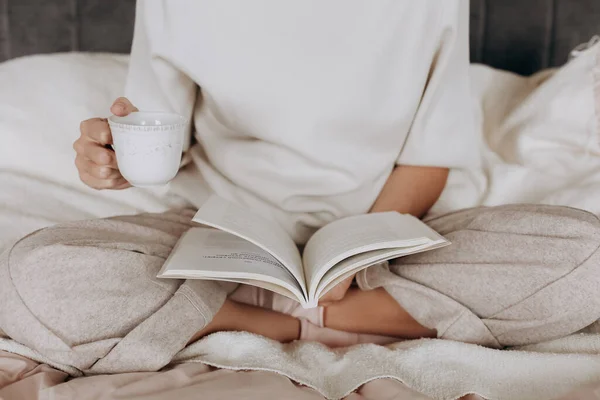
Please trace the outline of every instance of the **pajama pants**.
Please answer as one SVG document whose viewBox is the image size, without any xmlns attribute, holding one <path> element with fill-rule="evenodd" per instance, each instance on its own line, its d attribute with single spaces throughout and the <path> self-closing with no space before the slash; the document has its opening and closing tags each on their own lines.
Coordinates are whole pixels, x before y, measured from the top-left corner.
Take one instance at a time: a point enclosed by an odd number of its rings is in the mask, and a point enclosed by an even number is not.
<svg viewBox="0 0 600 400">
<path fill-rule="evenodd" d="M 157 370 L 164 366 L 183 348 L 193 335 L 209 323 L 236 285 L 211 281 L 157 279 L 156 275 L 180 236 L 193 225 L 193 210 L 177 210 L 166 213 L 126 216 L 61 224 L 32 233 L 7 249 L 0 257 L 0 329 L 8 336 L 55 362 L 75 367 L 86 373 L 108 373 Z M 423 326 L 437 330 L 439 337 L 498 348 L 542 342 L 575 333 L 600 319 L 600 221 L 592 214 L 571 208 L 535 205 L 513 205 L 464 210 L 430 220 L 428 224 L 452 242 L 448 247 L 399 259 L 388 264 L 369 268 L 357 275 L 358 286 L 364 290 L 382 287 Z"/>
</svg>

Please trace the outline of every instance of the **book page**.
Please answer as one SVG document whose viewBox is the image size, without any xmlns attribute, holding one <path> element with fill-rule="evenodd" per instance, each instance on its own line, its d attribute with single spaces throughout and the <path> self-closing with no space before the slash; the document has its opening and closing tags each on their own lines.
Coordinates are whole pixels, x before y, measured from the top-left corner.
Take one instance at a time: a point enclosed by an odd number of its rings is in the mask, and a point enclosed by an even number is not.
<svg viewBox="0 0 600 400">
<path fill-rule="evenodd" d="M 329 224 L 317 231 L 308 242 L 304 251 L 304 267 L 309 289 L 314 289 L 321 279 L 331 267 L 345 259 L 354 255 L 376 250 L 390 248 L 410 247 L 437 242 L 446 242 L 444 238 L 421 221 L 415 217 L 394 212 L 386 212 L 361 215 L 345 218 Z"/>
<path fill-rule="evenodd" d="M 261 216 L 254 214 L 249 210 L 234 204 L 223 198 L 213 195 L 203 204 L 193 218 L 195 222 L 214 227 L 242 238 L 260 247 L 272 255 L 288 269 L 297 281 L 299 286 L 306 292 L 306 288 L 301 256 L 295 243 L 280 225 Z"/>
<path fill-rule="evenodd" d="M 370 251 L 352 256 L 342 261 L 327 271 L 311 294 L 316 300 L 320 298 L 339 283 L 348 277 L 368 267 L 396 258 L 431 250 L 442 247 L 447 246 L 448 242 L 430 244 L 430 243 L 403 248 L 395 248 Z"/>
<path fill-rule="evenodd" d="M 300 302 L 304 302 L 305 296 L 302 289 L 290 271 L 274 257 L 266 251 L 242 238 L 226 232 L 211 228 L 198 228 L 190 229 L 184 234 L 158 274 L 160 278 L 210 279 L 252 284 L 256 286 L 263 287 L 295 299 Z"/>
</svg>

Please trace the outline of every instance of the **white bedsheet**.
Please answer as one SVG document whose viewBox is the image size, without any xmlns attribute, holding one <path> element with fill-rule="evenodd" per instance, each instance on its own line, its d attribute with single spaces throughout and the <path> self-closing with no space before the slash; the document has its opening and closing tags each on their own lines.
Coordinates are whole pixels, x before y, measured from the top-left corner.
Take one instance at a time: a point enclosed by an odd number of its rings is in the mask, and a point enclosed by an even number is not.
<svg viewBox="0 0 600 400">
<path fill-rule="evenodd" d="M 35 229 L 62 221 L 148 211 L 160 211 L 184 203 L 160 191 L 133 189 L 117 192 L 91 190 L 80 183 L 73 162 L 72 143 L 78 135 L 79 121 L 89 117 L 107 115 L 110 102 L 120 95 L 126 71 L 127 57 L 107 54 L 65 54 L 28 57 L 0 64 L 0 249 L 10 241 Z M 569 205 L 600 214 L 600 145 L 594 99 L 594 74 L 598 74 L 597 55 L 600 49 L 597 45 L 561 70 L 545 72 L 532 78 L 524 78 L 478 65 L 472 67 L 473 105 L 476 110 L 483 140 L 484 167 L 477 171 L 453 171 L 448 185 L 432 213 L 436 214 L 464 207 L 522 202 Z M 565 393 L 577 385 L 600 377 L 600 335 L 591 332 L 585 336 L 577 335 L 554 343 L 528 347 L 523 350 L 584 353 L 580 356 L 557 354 L 552 360 L 560 364 L 562 356 L 572 372 L 581 359 L 581 380 L 571 376 L 563 382 L 557 380 L 561 371 L 548 364 L 546 373 L 539 370 L 545 365 L 543 356 L 519 351 L 511 361 L 510 354 L 497 355 L 494 351 L 467 345 L 447 343 L 448 357 L 423 359 L 419 367 L 427 375 L 417 374 L 407 365 L 396 363 L 402 379 L 415 389 L 439 398 L 454 398 L 471 390 L 495 398 L 532 398 L 532 393 Z M 203 357 L 210 363 L 235 368 L 236 357 L 223 349 L 210 348 L 210 342 L 200 341 L 196 348 L 206 347 Z M 486 380 L 494 371 L 494 360 L 502 358 L 505 366 L 520 365 L 519 371 L 501 371 L 506 384 L 505 390 L 493 379 Z M 335 390 L 330 386 L 316 388 L 334 397 L 341 395 L 362 382 L 343 382 Z M 530 382 L 519 375 L 526 370 L 528 359 L 538 370 Z M 361 379 L 373 379 L 372 371 L 346 370 L 344 377 L 360 373 Z M 422 350 L 426 352 L 433 345 L 438 353 L 445 343 L 426 341 Z M 469 370 L 478 371 L 482 379 L 469 384 Z M 317 385 L 299 372 L 291 374 L 298 380 Z M 438 381 L 436 375 L 449 377 L 447 382 Z M 265 368 L 259 363 L 245 368 Z M 350 363 L 345 367 L 356 369 L 358 364 Z M 459 368 L 448 376 L 448 368 Z M 461 376 L 460 386 L 452 380 Z M 417 341 L 406 346 L 421 346 Z"/>
</svg>

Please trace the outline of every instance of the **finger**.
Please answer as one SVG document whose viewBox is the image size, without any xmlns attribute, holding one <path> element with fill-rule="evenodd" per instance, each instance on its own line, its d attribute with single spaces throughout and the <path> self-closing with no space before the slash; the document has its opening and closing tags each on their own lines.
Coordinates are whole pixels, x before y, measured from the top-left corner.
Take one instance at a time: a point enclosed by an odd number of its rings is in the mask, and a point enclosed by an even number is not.
<svg viewBox="0 0 600 400">
<path fill-rule="evenodd" d="M 110 110 L 114 115 L 119 116 L 126 116 L 129 114 L 138 110 L 127 98 L 123 97 L 119 97 L 112 105 Z"/>
<path fill-rule="evenodd" d="M 126 181 L 123 177 L 124 181 L 123 183 L 116 186 L 111 189 L 115 190 L 121 190 L 132 187 L 132 185 L 127 181 Z"/>
<path fill-rule="evenodd" d="M 98 118 L 92 118 L 81 123 L 80 129 L 82 136 L 89 139 L 102 145 L 107 145 L 112 144 L 112 137 L 110 129 L 106 119 Z"/>
<path fill-rule="evenodd" d="M 94 163 L 100 166 L 104 166 L 109 167 L 114 169 L 118 169 L 115 153 L 111 150 L 99 144 L 94 142 L 89 141 L 82 146 L 83 153 L 79 153 L 81 154 Z"/>
<path fill-rule="evenodd" d="M 75 163 L 79 171 L 84 171 L 88 174 L 96 178 L 101 179 L 113 179 L 122 178 L 122 176 L 118 169 L 116 169 L 106 166 L 102 166 L 98 165 L 87 159 L 84 156 L 78 155 L 75 160 Z"/>
<path fill-rule="evenodd" d="M 319 305 L 327 305 L 334 302 L 341 300 L 344 296 L 345 292 L 340 294 L 338 288 L 337 290 L 337 287 L 331 290 L 322 297 L 319 301 Z"/>
<path fill-rule="evenodd" d="M 85 171 L 80 171 L 80 179 L 87 185 L 93 188 L 98 190 L 109 189 L 122 189 L 128 187 L 128 183 L 124 178 L 110 179 L 99 179 L 91 175 Z"/>
<path fill-rule="evenodd" d="M 342 300 L 345 296 L 353 281 L 354 276 L 352 276 L 347 278 L 339 283 L 322 297 L 319 302 L 320 305 L 326 305 L 330 303 Z"/>
<path fill-rule="evenodd" d="M 339 296 L 343 297 L 345 295 L 352 283 L 354 278 L 355 277 L 351 276 L 338 283 L 334 289 L 333 290 L 332 296 L 335 297 L 339 297 Z"/>
</svg>

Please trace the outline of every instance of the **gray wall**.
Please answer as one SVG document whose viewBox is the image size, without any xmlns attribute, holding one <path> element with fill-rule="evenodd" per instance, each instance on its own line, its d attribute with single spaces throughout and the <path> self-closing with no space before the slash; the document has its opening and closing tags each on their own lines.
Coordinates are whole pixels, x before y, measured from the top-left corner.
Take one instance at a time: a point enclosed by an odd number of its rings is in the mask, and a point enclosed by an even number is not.
<svg viewBox="0 0 600 400">
<path fill-rule="evenodd" d="M 0 61 L 29 54 L 72 51 L 100 51 L 126 53 L 130 50 L 135 9 L 135 0 L 0 0 Z"/>
</svg>

